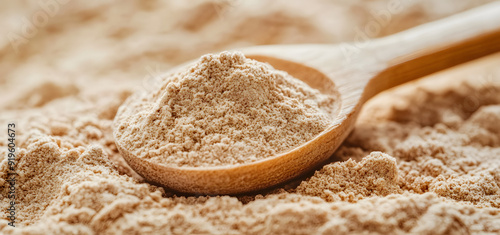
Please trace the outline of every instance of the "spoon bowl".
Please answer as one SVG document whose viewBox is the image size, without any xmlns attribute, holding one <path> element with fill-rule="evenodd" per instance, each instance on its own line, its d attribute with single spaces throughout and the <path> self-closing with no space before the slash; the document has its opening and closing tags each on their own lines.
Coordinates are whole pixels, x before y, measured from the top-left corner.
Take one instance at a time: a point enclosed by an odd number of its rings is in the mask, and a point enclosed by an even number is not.
<svg viewBox="0 0 500 235">
<path fill-rule="evenodd" d="M 263 46 L 240 49 L 246 57 L 270 64 L 276 69 L 285 71 L 323 93 L 335 95 L 337 99 L 337 107 L 334 120 L 330 126 L 314 138 L 286 152 L 251 163 L 226 166 L 202 167 L 178 167 L 155 163 L 135 156 L 122 144 L 116 141 L 117 147 L 124 158 L 134 170 L 148 180 L 180 192 L 198 194 L 235 194 L 263 189 L 286 181 L 316 168 L 329 158 L 353 129 L 357 117 L 364 103 L 379 92 L 426 75 L 496 52 L 500 50 L 500 2 L 496 2 L 434 22 L 430 23 L 390 36 L 361 43 L 330 45 L 297 45 Z"/>
</svg>

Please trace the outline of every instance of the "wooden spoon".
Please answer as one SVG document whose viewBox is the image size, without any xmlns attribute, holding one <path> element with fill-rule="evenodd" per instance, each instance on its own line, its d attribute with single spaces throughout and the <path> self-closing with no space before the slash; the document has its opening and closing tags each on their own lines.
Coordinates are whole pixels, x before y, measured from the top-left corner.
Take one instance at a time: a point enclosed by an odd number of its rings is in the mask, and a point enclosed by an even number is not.
<svg viewBox="0 0 500 235">
<path fill-rule="evenodd" d="M 252 163 L 228 166 L 212 167 L 177 167 L 159 164 L 133 156 L 126 147 L 117 142 L 117 146 L 130 166 L 147 179 L 177 191 L 198 194 L 234 194 L 263 189 L 283 182 L 316 168 L 331 156 L 351 131 L 362 106 L 369 98 L 384 90 L 406 82 L 458 64 L 500 51 L 500 2 L 496 2 L 434 22 L 427 24 L 387 37 L 369 41 L 336 45 L 297 45 L 265 46 L 242 49 L 247 57 L 269 63 L 277 69 L 285 71 L 323 92 L 338 94 L 339 112 L 333 124 L 313 139 L 287 152 Z"/>
</svg>

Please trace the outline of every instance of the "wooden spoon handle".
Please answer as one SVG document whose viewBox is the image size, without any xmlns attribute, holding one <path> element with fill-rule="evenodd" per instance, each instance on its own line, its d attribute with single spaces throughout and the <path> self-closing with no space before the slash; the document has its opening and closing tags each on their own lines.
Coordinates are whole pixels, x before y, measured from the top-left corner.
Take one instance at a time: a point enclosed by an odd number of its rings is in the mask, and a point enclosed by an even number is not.
<svg viewBox="0 0 500 235">
<path fill-rule="evenodd" d="M 417 78 L 496 52 L 500 51 L 500 2 L 494 2 L 441 20 L 419 26 L 409 30 L 381 39 L 374 43 L 373 51 L 378 58 L 388 62 L 387 68 L 371 80 L 364 98 L 367 99 L 384 90 Z"/>
</svg>

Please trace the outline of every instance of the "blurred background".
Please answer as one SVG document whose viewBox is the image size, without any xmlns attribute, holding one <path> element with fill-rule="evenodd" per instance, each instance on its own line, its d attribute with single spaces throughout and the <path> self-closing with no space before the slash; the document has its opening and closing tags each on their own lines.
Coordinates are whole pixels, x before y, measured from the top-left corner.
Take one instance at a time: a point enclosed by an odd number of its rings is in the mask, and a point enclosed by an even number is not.
<svg viewBox="0 0 500 235">
<path fill-rule="evenodd" d="M 42 106 L 56 99 L 81 94 L 80 99 L 98 99 L 103 93 L 112 94 L 114 88 L 123 91 L 120 87 L 135 87 L 143 85 L 147 80 L 180 63 L 196 58 L 205 53 L 254 45 L 304 43 L 336 43 L 353 41 L 358 37 L 367 38 L 380 37 L 459 12 L 491 1 L 485 0 L 359 0 L 263 1 L 223 0 L 201 1 L 160 0 L 100 1 L 65 0 L 9 0 L 1 3 L 0 14 L 0 92 L 4 97 L 0 108 L 17 110 Z"/>
</svg>

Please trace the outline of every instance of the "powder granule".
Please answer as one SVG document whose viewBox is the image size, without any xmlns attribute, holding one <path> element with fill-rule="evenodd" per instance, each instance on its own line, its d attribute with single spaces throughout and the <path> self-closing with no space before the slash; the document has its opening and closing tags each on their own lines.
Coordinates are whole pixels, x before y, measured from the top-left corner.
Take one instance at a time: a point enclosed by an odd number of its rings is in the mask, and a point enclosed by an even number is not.
<svg viewBox="0 0 500 235">
<path fill-rule="evenodd" d="M 154 93 L 137 94 L 127 100 L 120 109 L 115 119 L 115 136 L 118 142 L 135 155 L 158 163 L 181 166 L 217 166 L 253 162 L 286 151 L 311 139 L 331 124 L 334 118 L 335 96 L 323 94 L 297 79 L 284 72 L 276 70 L 267 64 L 246 58 L 240 52 L 223 52 L 217 55 L 205 55 L 195 64 L 187 70 L 167 77 Z"/>
<path fill-rule="evenodd" d="M 297 189 L 297 192 L 304 195 L 317 196 L 322 198 L 327 201 L 345 201 L 354 202 L 374 195 L 381 196 L 386 196 L 390 194 L 402 192 L 398 184 L 398 170 L 396 160 L 392 157 L 386 154 L 379 152 L 373 152 L 364 158 L 358 163 L 350 159 L 344 162 L 338 162 L 324 166 L 322 170 L 318 171 L 314 176 L 307 180 L 302 182 Z"/>
</svg>

